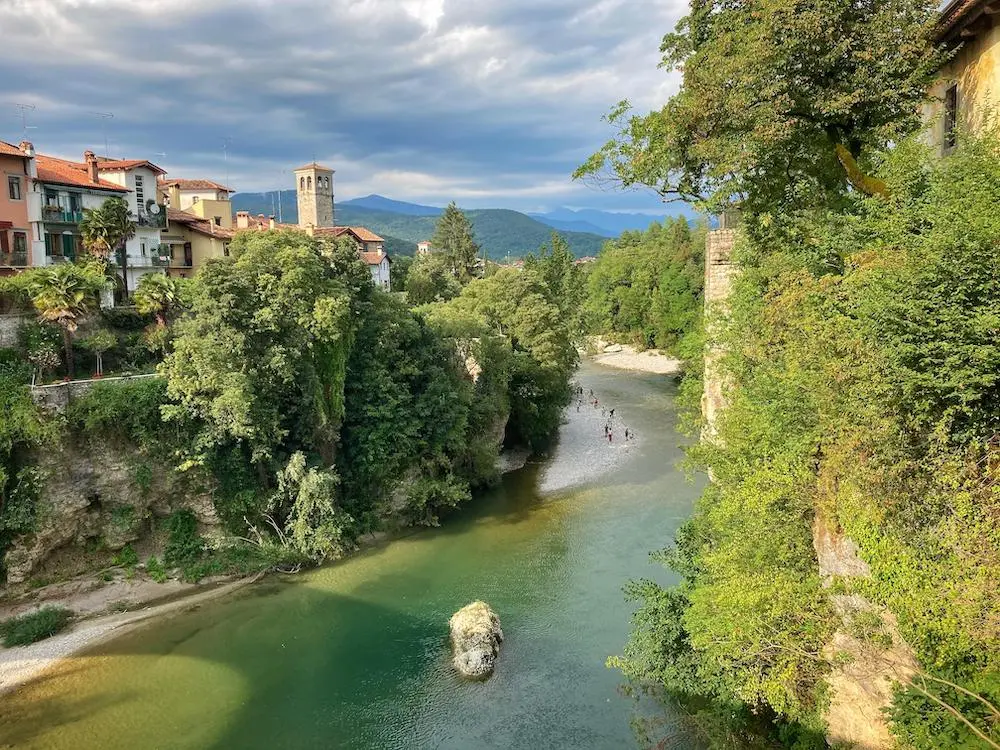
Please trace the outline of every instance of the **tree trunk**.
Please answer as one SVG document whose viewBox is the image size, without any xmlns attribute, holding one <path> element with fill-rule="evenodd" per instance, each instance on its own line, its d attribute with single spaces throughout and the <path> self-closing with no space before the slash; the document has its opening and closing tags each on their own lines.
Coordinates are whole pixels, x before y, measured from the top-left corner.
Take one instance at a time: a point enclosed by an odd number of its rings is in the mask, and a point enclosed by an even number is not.
<svg viewBox="0 0 1000 750">
<path fill-rule="evenodd" d="M 124 297 L 123 301 L 124 305 L 128 303 L 128 296 L 127 265 L 127 247 L 123 247 L 119 249 L 120 265 L 122 269 L 122 281 Z"/>
<path fill-rule="evenodd" d="M 63 329 L 64 349 L 66 361 L 67 373 L 71 379 L 74 375 L 74 366 L 71 331 L 65 327 Z"/>
</svg>

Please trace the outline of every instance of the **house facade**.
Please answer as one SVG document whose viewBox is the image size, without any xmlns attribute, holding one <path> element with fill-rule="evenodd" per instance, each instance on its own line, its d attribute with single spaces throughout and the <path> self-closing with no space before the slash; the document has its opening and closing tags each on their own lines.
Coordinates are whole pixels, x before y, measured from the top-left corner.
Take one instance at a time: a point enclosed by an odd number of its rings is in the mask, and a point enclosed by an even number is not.
<svg viewBox="0 0 1000 750">
<path fill-rule="evenodd" d="M 0 140 L 0 275 L 10 275 L 30 265 L 30 240 L 32 233 L 28 207 L 33 177 L 32 171 L 34 151 L 30 143 L 22 142 L 18 147 Z"/>
<path fill-rule="evenodd" d="M 943 156 L 954 149 L 959 134 L 963 129 L 974 133 L 984 126 L 987 114 L 1000 114 L 1000 21 L 998 15 L 1000 4 L 990 0 L 952 0 L 943 8 L 937 27 L 937 42 L 957 51 L 950 61 L 940 70 L 938 78 L 931 90 L 929 102 L 924 106 L 924 116 L 929 128 L 927 137 L 931 145 Z"/>
<path fill-rule="evenodd" d="M 206 219 L 190 211 L 167 208 L 168 228 L 161 233 L 160 240 L 161 261 L 166 264 L 168 275 L 185 278 L 192 278 L 209 259 L 229 257 L 229 244 L 233 238 L 234 230 L 228 227 L 223 227 L 216 224 L 214 218 Z"/>
</svg>

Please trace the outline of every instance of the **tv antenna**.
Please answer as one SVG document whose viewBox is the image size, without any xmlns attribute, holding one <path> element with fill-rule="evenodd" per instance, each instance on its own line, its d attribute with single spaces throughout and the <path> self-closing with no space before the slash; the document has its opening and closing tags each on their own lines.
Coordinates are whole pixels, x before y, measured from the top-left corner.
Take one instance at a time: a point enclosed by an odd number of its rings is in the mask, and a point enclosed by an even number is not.
<svg viewBox="0 0 1000 750">
<path fill-rule="evenodd" d="M 110 158 L 107 124 L 109 120 L 114 118 L 113 113 L 107 112 L 93 112 L 94 115 L 102 118 L 102 127 L 105 144 L 105 157 Z"/>
<path fill-rule="evenodd" d="M 229 147 L 232 141 L 232 136 L 226 136 L 223 140 L 223 145 L 222 147 L 224 156 L 225 170 L 225 182 L 224 184 L 227 190 L 229 190 L 229 180 L 228 155 Z"/>
<path fill-rule="evenodd" d="M 28 112 L 32 112 L 36 110 L 36 105 L 25 103 L 13 103 L 13 106 L 20 111 L 20 117 L 22 121 L 23 140 L 27 140 L 27 129 L 36 129 L 36 126 L 27 125 Z"/>
</svg>

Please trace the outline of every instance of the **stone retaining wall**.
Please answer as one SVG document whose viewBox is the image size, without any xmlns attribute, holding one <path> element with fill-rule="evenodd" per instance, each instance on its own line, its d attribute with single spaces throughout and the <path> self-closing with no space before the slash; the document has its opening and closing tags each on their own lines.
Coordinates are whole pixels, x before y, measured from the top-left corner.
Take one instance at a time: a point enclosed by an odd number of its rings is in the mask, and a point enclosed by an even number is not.
<svg viewBox="0 0 1000 750">
<path fill-rule="evenodd" d="M 36 403 L 45 408 L 59 412 L 64 410 L 70 401 L 85 394 L 97 383 L 112 383 L 159 377 L 159 375 L 154 373 L 129 376 L 76 380 L 46 385 L 32 386 L 31 391 L 32 397 Z"/>
</svg>

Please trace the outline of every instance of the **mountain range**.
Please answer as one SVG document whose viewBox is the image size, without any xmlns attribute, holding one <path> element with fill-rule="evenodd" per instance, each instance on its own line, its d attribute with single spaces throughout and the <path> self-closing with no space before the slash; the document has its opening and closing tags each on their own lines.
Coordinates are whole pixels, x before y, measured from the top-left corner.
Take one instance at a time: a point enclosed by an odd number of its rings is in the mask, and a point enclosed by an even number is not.
<svg viewBox="0 0 1000 750">
<path fill-rule="evenodd" d="M 557 230 L 565 239 L 575 256 L 597 255 L 606 240 L 629 230 L 644 230 L 654 221 L 661 221 L 667 216 L 658 216 L 560 208 L 553 212 L 527 214 L 507 209 L 473 209 L 465 211 L 472 225 L 476 240 L 491 258 L 519 257 L 550 241 L 552 231 Z M 413 255 L 418 241 L 430 240 L 442 208 L 394 200 L 380 195 L 371 195 L 335 203 L 336 223 L 344 225 L 362 225 L 381 235 L 386 241 L 386 250 L 392 255 Z M 232 198 L 234 210 L 267 215 L 272 215 L 279 204 L 278 192 L 265 193 L 237 193 Z M 296 197 L 294 189 L 280 192 L 281 219 L 286 223 L 297 223 Z"/>
</svg>

